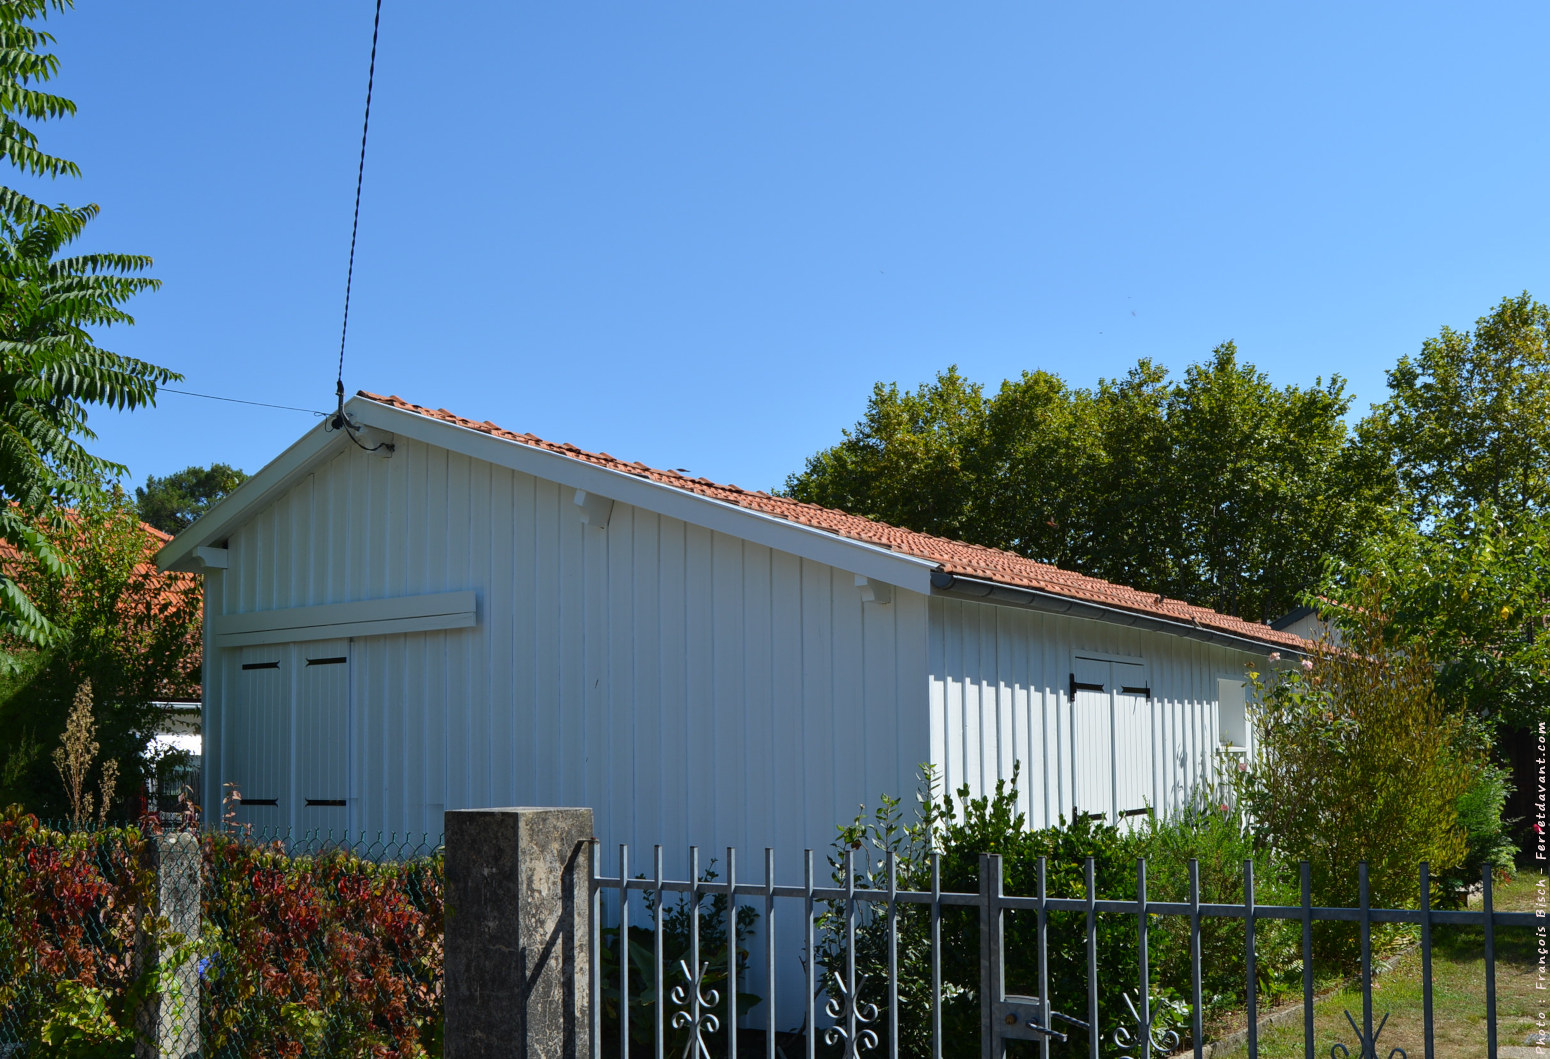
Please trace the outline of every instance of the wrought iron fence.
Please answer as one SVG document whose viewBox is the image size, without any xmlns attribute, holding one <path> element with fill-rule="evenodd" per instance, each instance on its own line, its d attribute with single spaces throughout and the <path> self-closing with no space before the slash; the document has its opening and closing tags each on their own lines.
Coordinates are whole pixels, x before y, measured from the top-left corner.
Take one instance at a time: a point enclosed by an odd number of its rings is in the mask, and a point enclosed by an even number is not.
<svg viewBox="0 0 1550 1059">
<path fill-rule="evenodd" d="M 1034 1042 L 1042 1059 L 1061 1054 L 1145 1059 L 1186 1050 L 1199 1059 L 1204 1051 L 1201 938 L 1204 919 L 1241 920 L 1247 1055 L 1259 1055 L 1256 925 L 1286 921 L 1300 930 L 1304 1055 L 1315 1056 L 1315 924 L 1349 924 L 1359 946 L 1360 1015 L 1345 1012 L 1352 1035 L 1331 1047 L 1330 1057 L 1375 1059 L 1388 1014 L 1375 1012 L 1373 934 L 1380 923 L 1417 926 L 1424 1013 L 1424 1055 L 1434 1057 L 1433 928 L 1471 926 L 1483 930 L 1486 1049 L 1491 1059 L 1498 1055 L 1496 996 L 1496 929 L 1540 925 L 1535 913 L 1496 911 L 1489 868 L 1482 877 L 1481 909 L 1434 909 L 1428 865 L 1418 866 L 1419 908 L 1371 908 L 1367 864 L 1360 864 L 1357 907 L 1322 907 L 1312 902 L 1309 864 L 1300 864 L 1300 905 L 1256 904 L 1253 862 L 1244 863 L 1242 904 L 1201 903 L 1198 863 L 1190 861 L 1188 901 L 1149 900 L 1146 861 L 1136 863 L 1134 899 L 1100 899 L 1094 883 L 1095 861 L 1086 860 L 1084 896 L 1052 897 L 1047 890 L 1047 861 L 1039 858 L 1033 895 L 1005 894 L 1000 856 L 981 857 L 978 893 L 942 891 L 940 858 L 931 856 L 929 889 L 900 889 L 895 855 L 887 854 L 880 877 L 884 886 L 864 885 L 851 851 L 820 885 L 811 850 L 804 852 L 801 885 L 776 884 L 773 851 L 766 849 L 758 881 L 742 880 L 735 849 L 727 849 L 721 872 L 701 870 L 700 850 L 690 847 L 688 879 L 665 877 L 662 848 L 655 847 L 648 873 L 632 873 L 629 846 L 618 847 L 616 875 L 605 875 L 595 851 L 592 872 L 592 1039 L 597 1056 L 624 1059 L 761 1055 L 766 1059 L 943 1056 L 978 1052 L 982 1059 L 1003 1059 L 1012 1041 Z M 1188 921 L 1190 984 L 1183 1004 L 1158 1003 L 1151 978 L 1148 938 L 1163 916 Z M 1056 916 L 1077 917 L 1084 942 L 1085 1011 L 1059 1011 L 1051 1003 L 1050 921 Z M 1118 916 L 1133 923 L 1136 961 L 1120 1005 L 1100 1003 L 1107 987 L 1099 961 L 1100 921 Z M 1007 991 L 1005 916 L 1019 913 L 1036 917 L 1036 982 L 1028 995 Z M 977 920 L 978 977 L 972 984 L 946 982 L 943 967 L 951 956 L 943 921 L 966 914 Z M 944 1011 L 970 991 L 977 1006 L 976 1040 L 945 1039 Z M 790 934 L 786 916 L 796 917 L 799 952 L 783 952 L 780 938 Z M 794 954 L 802 970 L 796 981 L 780 965 Z M 907 934 L 927 947 L 923 954 L 916 943 L 905 960 L 900 942 Z M 1405 1049 L 1394 1047 L 1387 1059 L 1406 1059 Z M 877 972 L 869 978 L 857 969 L 862 961 Z M 1185 1022 L 1171 1024 L 1182 1005 Z"/>
</svg>

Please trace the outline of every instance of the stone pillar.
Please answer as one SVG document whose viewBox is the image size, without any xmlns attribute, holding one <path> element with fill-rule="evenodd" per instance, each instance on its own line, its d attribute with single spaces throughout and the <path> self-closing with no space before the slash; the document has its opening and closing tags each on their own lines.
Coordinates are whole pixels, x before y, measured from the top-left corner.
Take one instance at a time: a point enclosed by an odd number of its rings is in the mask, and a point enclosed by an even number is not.
<svg viewBox="0 0 1550 1059">
<path fill-rule="evenodd" d="M 588 1059 L 591 1053 L 591 910 L 590 889 L 593 825 L 591 809 L 499 808 L 445 812 L 445 1059 Z"/>
<path fill-rule="evenodd" d="M 149 990 L 137 1011 L 136 1059 L 189 1059 L 200 1053 L 200 981 L 197 962 L 187 947 L 199 938 L 201 914 L 201 848 L 198 834 L 182 832 L 149 836 L 145 847 L 146 865 L 154 878 L 149 914 L 159 922 L 153 934 L 142 933 L 137 940 L 137 966 L 141 974 L 158 973 L 160 987 Z M 185 957 L 173 966 L 181 947 Z"/>
</svg>

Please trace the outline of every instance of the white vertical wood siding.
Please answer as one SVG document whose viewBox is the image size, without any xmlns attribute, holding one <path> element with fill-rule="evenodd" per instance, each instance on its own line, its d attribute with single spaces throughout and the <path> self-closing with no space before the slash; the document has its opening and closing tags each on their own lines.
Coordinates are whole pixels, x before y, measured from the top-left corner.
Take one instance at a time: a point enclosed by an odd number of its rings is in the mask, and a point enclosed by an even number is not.
<svg viewBox="0 0 1550 1059">
<path fill-rule="evenodd" d="M 1093 719 L 1072 710 L 1070 674 L 1085 682 L 1106 682 L 1078 670 L 1079 658 L 1140 664 L 1152 693 L 1150 702 L 1132 703 L 1122 694 L 1116 707 L 1149 718 L 1150 753 L 1137 746 L 1112 763 L 1127 787 L 1144 776 L 1148 802 L 1166 813 L 1178 808 L 1197 786 L 1213 778 L 1220 737 L 1217 703 L 1219 678 L 1240 678 L 1253 656 L 1175 636 L 972 601 L 930 598 L 931 759 L 939 765 L 944 789 L 955 790 L 966 783 L 975 796 L 993 790 L 998 779 L 1011 779 L 1013 762 L 1020 761 L 1019 806 L 1035 828 L 1072 816 L 1073 806 L 1101 795 L 1078 788 L 1076 777 L 1103 775 L 1102 786 L 1109 791 L 1112 748 L 1106 738 L 1074 739 L 1072 729 Z M 1105 807 L 1114 794 L 1102 794 Z M 1101 698 L 1111 708 L 1107 691 Z"/>
<path fill-rule="evenodd" d="M 568 488 L 403 439 L 391 460 L 347 448 L 233 533 L 220 598 L 226 614 L 470 589 L 479 592 L 479 624 L 471 629 L 354 638 L 349 644 L 348 827 L 369 832 L 439 833 L 444 808 L 522 804 L 591 805 L 606 850 L 618 841 L 664 845 L 680 858 L 690 841 L 715 850 L 738 844 L 750 868 L 773 845 L 785 878 L 798 875 L 802 847 L 827 848 L 839 823 L 882 794 L 913 791 L 915 766 L 928 758 L 927 600 L 899 590 L 890 604 L 862 603 L 852 574 L 618 503 L 605 530 L 584 526 Z M 264 672 L 239 669 L 247 653 L 274 654 L 268 647 L 221 650 L 210 668 L 225 777 L 251 786 L 290 760 L 293 733 L 255 688 Z"/>
</svg>

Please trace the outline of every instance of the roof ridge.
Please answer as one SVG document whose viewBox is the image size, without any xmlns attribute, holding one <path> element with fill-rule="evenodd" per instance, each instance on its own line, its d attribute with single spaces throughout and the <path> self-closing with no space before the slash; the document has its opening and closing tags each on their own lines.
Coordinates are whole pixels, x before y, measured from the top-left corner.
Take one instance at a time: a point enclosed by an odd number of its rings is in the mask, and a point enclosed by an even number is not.
<svg viewBox="0 0 1550 1059">
<path fill-rule="evenodd" d="M 813 528 L 935 563 L 941 572 L 983 580 L 1216 629 L 1267 644 L 1306 650 L 1306 642 L 1300 637 L 1249 620 L 1153 592 L 1146 592 L 1090 575 L 1034 560 L 1012 551 L 911 530 L 874 519 L 801 500 L 659 468 L 584 449 L 569 442 L 558 443 L 503 428 L 489 421 L 474 421 L 443 409 L 431 409 L 395 396 L 360 390 L 356 395 L 373 402 L 584 461 Z"/>
</svg>

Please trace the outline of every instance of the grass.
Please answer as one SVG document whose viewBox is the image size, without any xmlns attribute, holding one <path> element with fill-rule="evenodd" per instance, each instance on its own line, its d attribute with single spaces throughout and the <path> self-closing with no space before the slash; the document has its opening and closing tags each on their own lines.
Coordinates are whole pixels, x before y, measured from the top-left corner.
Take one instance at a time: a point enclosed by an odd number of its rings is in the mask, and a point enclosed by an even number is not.
<svg viewBox="0 0 1550 1059">
<path fill-rule="evenodd" d="M 1448 1059 L 1485 1059 L 1487 1044 L 1483 929 L 1476 927 L 1433 927 L 1434 1055 Z M 1495 931 L 1498 1046 L 1520 1046 L 1540 1025 L 1535 1022 L 1540 1011 L 1550 1012 L 1550 988 L 1539 988 L 1537 940 L 1534 927 L 1497 927 Z M 1415 1059 L 1425 1056 L 1421 952 L 1416 948 L 1400 956 L 1391 971 L 1373 979 L 1373 1020 L 1375 1030 L 1386 1012 L 1389 1018 L 1377 1040 L 1377 1055 L 1387 1057 L 1396 1046 Z M 1328 1056 L 1336 1043 L 1343 1044 L 1353 1056 L 1360 1056 L 1360 1044 L 1344 1014 L 1348 1011 L 1359 1027 L 1362 1022 L 1362 999 L 1359 986 L 1333 991 L 1315 1003 L 1315 1055 Z M 1305 1054 L 1303 1020 L 1299 1018 L 1261 1033 L 1258 1053 L 1266 1059 L 1299 1059 Z M 1501 911 L 1535 911 L 1539 874 L 1526 871 L 1495 891 L 1494 906 Z"/>
</svg>

